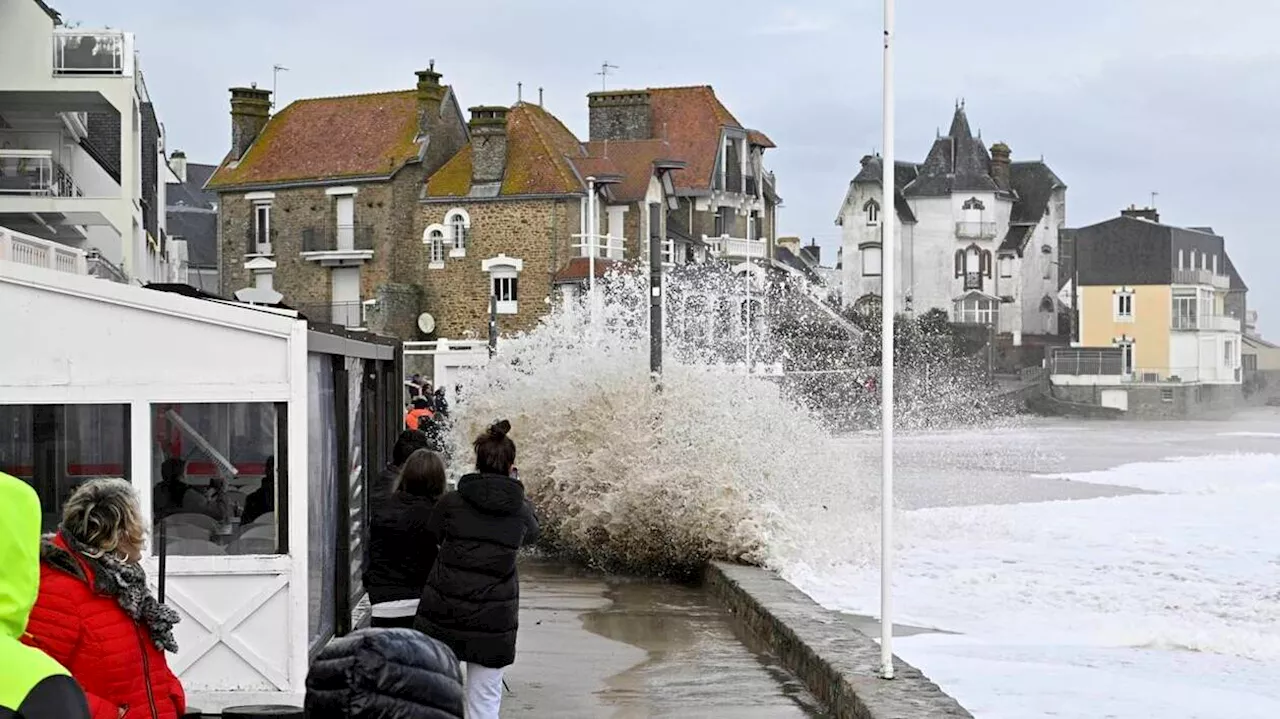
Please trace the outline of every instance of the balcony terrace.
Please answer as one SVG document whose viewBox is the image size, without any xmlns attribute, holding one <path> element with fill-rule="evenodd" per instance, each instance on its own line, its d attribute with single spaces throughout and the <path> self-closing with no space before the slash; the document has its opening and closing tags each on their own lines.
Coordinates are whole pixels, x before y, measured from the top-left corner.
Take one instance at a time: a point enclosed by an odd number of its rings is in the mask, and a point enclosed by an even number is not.
<svg viewBox="0 0 1280 719">
<path fill-rule="evenodd" d="M 374 229 L 372 225 L 351 224 L 304 228 L 301 233 L 302 257 L 307 260 L 319 262 L 327 266 L 342 266 L 359 265 L 373 258 L 374 250 Z"/>
<path fill-rule="evenodd" d="M 702 239 L 709 247 L 713 256 L 724 258 L 759 259 L 768 259 L 768 241 L 762 238 L 758 239 L 734 238 L 727 235 L 722 235 L 718 237 L 703 235 Z"/>
<path fill-rule="evenodd" d="M 1217 274 L 1211 270 L 1201 269 L 1173 269 L 1173 284 L 1178 285 L 1211 286 L 1216 289 L 1225 290 L 1230 289 L 1230 280 L 1228 276 Z"/>
<path fill-rule="evenodd" d="M 997 233 L 996 223 L 992 222 L 972 222 L 962 221 L 956 223 L 956 236 L 960 239 L 970 239 L 985 240 L 994 239 Z"/>
<path fill-rule="evenodd" d="M 53 75 L 58 76 L 106 76 L 129 77 L 134 74 L 134 39 L 132 33 L 109 30 L 56 29 L 53 35 Z"/>
<path fill-rule="evenodd" d="M 85 251 L 55 242 L 44 240 L 0 226 L 0 261 L 8 261 L 35 267 L 41 267 L 60 272 L 83 275 L 90 274 Z"/>
</svg>

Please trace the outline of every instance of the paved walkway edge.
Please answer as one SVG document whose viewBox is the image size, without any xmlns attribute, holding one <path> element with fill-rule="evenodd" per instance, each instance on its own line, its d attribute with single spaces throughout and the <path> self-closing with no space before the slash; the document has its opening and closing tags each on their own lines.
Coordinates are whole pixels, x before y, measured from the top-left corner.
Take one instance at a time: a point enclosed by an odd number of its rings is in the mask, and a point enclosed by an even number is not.
<svg viewBox="0 0 1280 719">
<path fill-rule="evenodd" d="M 895 679 L 891 681 L 879 678 L 880 644 L 848 625 L 839 613 L 825 609 L 795 587 L 769 570 L 713 561 L 705 570 L 704 581 L 709 593 L 727 609 L 740 627 L 765 643 L 788 670 L 795 674 L 837 719 L 938 719 L 946 717 L 973 719 L 971 714 L 918 670 L 895 657 Z"/>
</svg>

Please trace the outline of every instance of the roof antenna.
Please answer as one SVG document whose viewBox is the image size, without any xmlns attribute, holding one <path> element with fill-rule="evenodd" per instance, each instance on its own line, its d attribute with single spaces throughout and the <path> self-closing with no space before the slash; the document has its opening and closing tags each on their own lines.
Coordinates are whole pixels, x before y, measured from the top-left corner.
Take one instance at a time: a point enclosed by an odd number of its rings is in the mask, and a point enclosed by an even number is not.
<svg viewBox="0 0 1280 719">
<path fill-rule="evenodd" d="M 1152 190 L 1151 195 L 1151 208 L 1156 210 L 1156 199 L 1160 193 Z"/>
<path fill-rule="evenodd" d="M 433 72 L 434 70 L 434 58 L 430 58 L 432 59 L 429 59 L 429 70 Z"/>
<path fill-rule="evenodd" d="M 596 73 L 602 77 L 602 91 L 607 91 L 607 79 L 610 70 L 616 70 L 620 67 L 610 64 L 607 60 L 602 63 L 600 72 Z"/>
<path fill-rule="evenodd" d="M 284 71 L 288 71 L 290 69 L 279 64 L 275 64 L 273 67 L 273 78 L 272 95 L 271 108 L 275 109 L 277 102 L 277 81 L 279 72 Z"/>
<path fill-rule="evenodd" d="M 539 86 L 538 91 L 538 103 L 539 107 L 543 107 L 543 88 Z"/>
<path fill-rule="evenodd" d="M 517 104 L 522 103 L 522 82 L 517 82 Z"/>
</svg>

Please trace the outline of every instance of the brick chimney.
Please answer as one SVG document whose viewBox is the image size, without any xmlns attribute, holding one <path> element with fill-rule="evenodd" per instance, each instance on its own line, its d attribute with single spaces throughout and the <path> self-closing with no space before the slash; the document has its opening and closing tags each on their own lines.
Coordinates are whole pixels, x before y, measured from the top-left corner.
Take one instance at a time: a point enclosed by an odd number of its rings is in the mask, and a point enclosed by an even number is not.
<svg viewBox="0 0 1280 719">
<path fill-rule="evenodd" d="M 471 118 L 469 124 L 471 138 L 473 171 L 472 176 L 473 184 L 500 182 L 503 178 L 506 163 L 507 143 L 507 133 L 506 124 L 508 108 L 500 106 L 479 106 L 470 108 Z"/>
<path fill-rule="evenodd" d="M 1157 224 L 1161 221 L 1157 210 L 1153 207 L 1138 208 L 1131 204 L 1128 208 L 1121 211 L 1121 216 L 1149 221 Z"/>
<path fill-rule="evenodd" d="M 271 91 L 259 89 L 255 86 L 231 88 L 231 111 L 232 133 L 231 156 L 233 160 L 239 160 L 258 136 L 269 120 L 271 107 Z"/>
<path fill-rule="evenodd" d="M 998 142 L 991 147 L 991 176 L 999 188 L 1003 190 L 1009 190 L 1011 186 L 1011 174 L 1010 165 L 1011 151 L 1008 145 L 1002 142 Z"/>
<path fill-rule="evenodd" d="M 593 92 L 588 95 L 589 117 L 589 137 L 591 141 L 615 140 L 613 141 L 652 139 L 650 104 L 650 93 L 646 90 L 626 90 L 618 91 Z"/>
<path fill-rule="evenodd" d="M 434 60 L 427 70 L 416 71 L 417 81 L 416 90 L 419 130 L 425 133 L 429 131 L 439 117 L 445 93 L 445 88 L 440 82 L 442 75 L 434 70 Z"/>
</svg>

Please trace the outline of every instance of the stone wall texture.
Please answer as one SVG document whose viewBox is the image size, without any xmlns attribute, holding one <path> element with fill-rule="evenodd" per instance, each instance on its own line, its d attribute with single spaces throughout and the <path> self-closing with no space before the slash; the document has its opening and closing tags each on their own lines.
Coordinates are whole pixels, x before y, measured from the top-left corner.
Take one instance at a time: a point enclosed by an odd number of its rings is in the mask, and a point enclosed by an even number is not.
<svg viewBox="0 0 1280 719">
<path fill-rule="evenodd" d="M 1232 410 L 1244 406 L 1246 402 L 1241 385 L 1130 385 L 1122 388 L 1128 392 L 1128 410 L 1122 416 L 1158 419 L 1175 419 L 1195 417 L 1216 412 Z M 1100 405 L 1101 391 L 1112 387 L 1073 385 L 1054 385 L 1052 389 L 1052 396 L 1058 400 L 1089 405 Z"/>
<path fill-rule="evenodd" d="M 709 591 L 732 615 L 739 628 L 763 642 L 788 670 L 797 676 L 836 719 L 934 719 L 963 718 L 972 719 L 972 715 L 915 668 L 894 657 L 894 680 L 888 682 L 879 675 L 880 645 L 850 625 L 840 613 L 824 609 L 793 586 L 765 569 L 715 562 L 708 565 L 704 580 Z"/>
<path fill-rule="evenodd" d="M 491 276 L 482 270 L 481 261 L 503 254 L 524 261 L 519 278 L 517 315 L 498 315 L 498 330 L 501 335 L 532 329 L 551 306 L 554 273 L 569 259 L 572 225 L 577 225 L 577 205 L 565 199 L 539 199 L 487 201 L 460 201 L 456 203 L 426 203 L 421 206 L 419 227 L 442 222 L 451 208 L 460 207 L 467 212 L 471 221 L 465 258 L 447 256 L 441 269 L 429 269 L 429 247 L 420 241 L 403 246 L 399 270 L 416 274 L 423 289 L 423 311 L 430 312 L 436 320 L 435 336 L 453 339 L 482 339 L 488 336 L 489 299 L 491 294 Z"/>
</svg>

